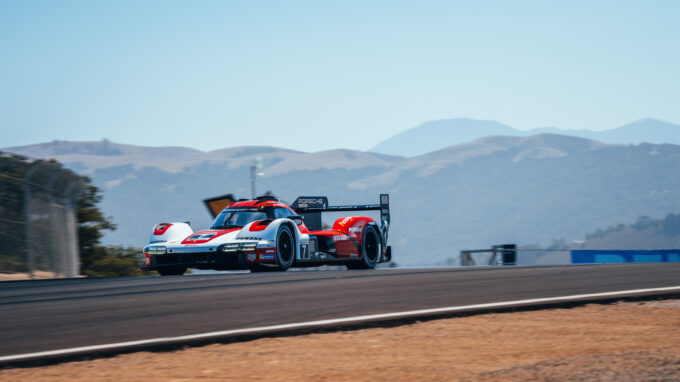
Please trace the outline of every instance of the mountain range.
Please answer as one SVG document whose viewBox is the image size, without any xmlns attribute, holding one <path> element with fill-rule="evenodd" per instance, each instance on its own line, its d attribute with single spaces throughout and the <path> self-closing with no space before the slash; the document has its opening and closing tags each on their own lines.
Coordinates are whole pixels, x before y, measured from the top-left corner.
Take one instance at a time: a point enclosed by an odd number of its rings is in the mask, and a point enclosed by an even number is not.
<svg viewBox="0 0 680 382">
<path fill-rule="evenodd" d="M 643 119 L 617 128 L 602 131 L 584 130 L 571 130 L 548 127 L 534 129 L 526 131 L 518 130 L 496 121 L 459 118 L 426 122 L 389 138 L 373 147 L 370 151 L 379 153 L 412 157 L 451 146 L 466 143 L 483 137 L 496 135 L 513 136 L 528 136 L 545 133 L 575 136 L 594 140 L 605 143 L 613 144 L 668 143 L 680 145 L 680 125 L 674 124 L 651 118 Z"/>
<path fill-rule="evenodd" d="M 490 136 L 409 158 L 349 150 L 336 150 L 308 153 L 272 147 L 237 147 L 206 152 L 180 147 L 144 147 L 108 142 L 55 142 L 5 149 L 10 152 L 42 158 L 54 158 L 77 172 L 88 175 L 103 191 L 102 211 L 112 217 L 119 229 L 104 236 L 104 243 L 143 246 L 152 227 L 162 221 L 191 221 L 195 229 L 207 228 L 211 219 L 202 202 L 205 198 L 230 193 L 243 198 L 250 196 L 249 165 L 257 158 L 262 158 L 265 175 L 257 178 L 258 195 L 270 190 L 284 201 L 291 202 L 299 195 L 327 195 L 331 204 L 376 203 L 380 192 L 391 194 L 392 223 L 390 238 L 395 261 L 400 265 L 415 266 L 446 264 L 457 258 L 461 249 L 487 248 L 494 244 L 511 243 L 519 244 L 546 243 L 555 238 L 578 240 L 596 229 L 634 220 L 641 216 L 661 217 L 680 210 L 680 146 L 672 144 L 608 144 L 584 138 L 552 134 L 538 134 L 530 136 Z M 333 215 L 326 222 L 332 224 Z"/>
</svg>

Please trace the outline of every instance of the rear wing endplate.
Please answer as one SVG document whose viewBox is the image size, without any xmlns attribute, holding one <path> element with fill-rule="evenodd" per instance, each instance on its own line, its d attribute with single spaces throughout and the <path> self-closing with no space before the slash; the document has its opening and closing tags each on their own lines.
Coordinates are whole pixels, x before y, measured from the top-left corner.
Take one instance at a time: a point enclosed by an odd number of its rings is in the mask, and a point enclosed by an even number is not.
<svg viewBox="0 0 680 382">
<path fill-rule="evenodd" d="M 380 211 L 381 231 L 383 238 L 383 244 L 386 246 L 390 221 L 389 194 L 380 194 L 380 204 L 374 204 L 347 205 L 335 206 L 330 206 L 328 202 L 328 198 L 324 196 L 299 196 L 291 206 L 294 210 L 304 218 L 305 224 L 310 230 L 318 230 L 322 229 L 321 216 L 322 212 L 348 212 L 374 210 Z"/>
</svg>

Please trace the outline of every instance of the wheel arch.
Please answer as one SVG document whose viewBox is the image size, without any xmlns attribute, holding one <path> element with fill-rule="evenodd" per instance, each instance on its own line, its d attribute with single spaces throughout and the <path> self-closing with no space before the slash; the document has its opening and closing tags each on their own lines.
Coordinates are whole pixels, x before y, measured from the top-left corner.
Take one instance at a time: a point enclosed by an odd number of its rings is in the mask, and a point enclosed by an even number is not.
<svg viewBox="0 0 680 382">
<path fill-rule="evenodd" d="M 262 239 L 267 240 L 275 240 L 280 226 L 284 225 L 289 228 L 293 236 L 294 259 L 293 264 L 299 257 L 301 239 L 301 235 L 302 235 L 297 226 L 292 220 L 285 218 L 280 218 L 272 221 L 264 231 L 262 234 Z"/>
</svg>

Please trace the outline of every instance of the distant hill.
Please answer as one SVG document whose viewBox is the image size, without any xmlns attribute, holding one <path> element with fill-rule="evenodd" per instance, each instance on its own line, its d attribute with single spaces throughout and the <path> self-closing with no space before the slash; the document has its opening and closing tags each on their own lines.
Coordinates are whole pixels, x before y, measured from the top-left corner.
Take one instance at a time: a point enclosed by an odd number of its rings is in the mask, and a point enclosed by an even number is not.
<svg viewBox="0 0 680 382">
<path fill-rule="evenodd" d="M 440 120 L 427 122 L 398 134 L 380 143 L 368 151 L 379 153 L 412 157 L 443 148 L 469 142 L 486 136 L 497 135 L 518 135 L 518 131 L 508 126 L 495 121 L 476 120 L 463 118 Z"/>
<path fill-rule="evenodd" d="M 433 265 L 458 256 L 460 249 L 485 248 L 500 243 L 548 243 L 554 238 L 578 240 L 599 228 L 634 220 L 641 216 L 662 216 L 670 211 L 680 211 L 680 146 L 668 144 L 611 145 L 581 138 L 552 134 L 541 134 L 527 137 L 493 136 L 409 158 L 346 150 L 306 153 L 271 147 L 238 147 L 206 152 L 183 148 L 157 148 L 123 145 L 110 142 L 52 143 L 13 148 L 7 151 L 57 159 L 70 168 L 89 176 L 104 190 L 103 211 L 113 217 L 119 229 L 103 238 L 106 244 L 144 245 L 152 225 L 162 221 L 191 221 L 194 228 L 205 228 L 211 222 L 203 198 L 229 193 L 246 198 L 250 193 L 248 165 L 257 157 L 263 157 L 265 175 L 256 180 L 259 193 L 270 190 L 285 201 L 291 202 L 299 195 L 327 195 L 333 205 L 376 201 L 380 192 L 391 193 L 392 223 L 390 238 L 395 260 L 399 265 Z"/>
<path fill-rule="evenodd" d="M 666 143 L 680 145 L 680 125 L 649 118 L 640 120 L 617 128 L 603 131 L 561 129 L 552 127 L 539 128 L 527 131 L 521 131 L 495 121 L 476 120 L 460 118 L 427 122 L 391 137 L 372 148 L 372 152 L 412 157 L 447 147 L 469 142 L 483 137 L 496 135 L 517 136 L 528 136 L 545 133 L 575 136 L 594 140 L 610 144 L 639 144 L 644 142 L 661 144 Z"/>
</svg>

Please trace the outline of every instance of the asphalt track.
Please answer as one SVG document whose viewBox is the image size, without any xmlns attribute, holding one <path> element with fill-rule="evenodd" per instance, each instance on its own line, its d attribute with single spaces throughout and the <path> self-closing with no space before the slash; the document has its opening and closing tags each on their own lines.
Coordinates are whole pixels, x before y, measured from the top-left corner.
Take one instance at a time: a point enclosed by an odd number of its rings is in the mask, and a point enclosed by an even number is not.
<svg viewBox="0 0 680 382">
<path fill-rule="evenodd" d="M 69 279 L 2 282 L 0 288 L 0 357 L 53 350 L 165 337 L 358 316 L 456 306 L 650 288 L 680 286 L 680 263 L 658 263 L 654 264 L 621 264 L 574 266 L 412 269 L 364 271 L 310 271 L 254 274 L 244 273 L 187 276 L 98 279 Z"/>
</svg>

